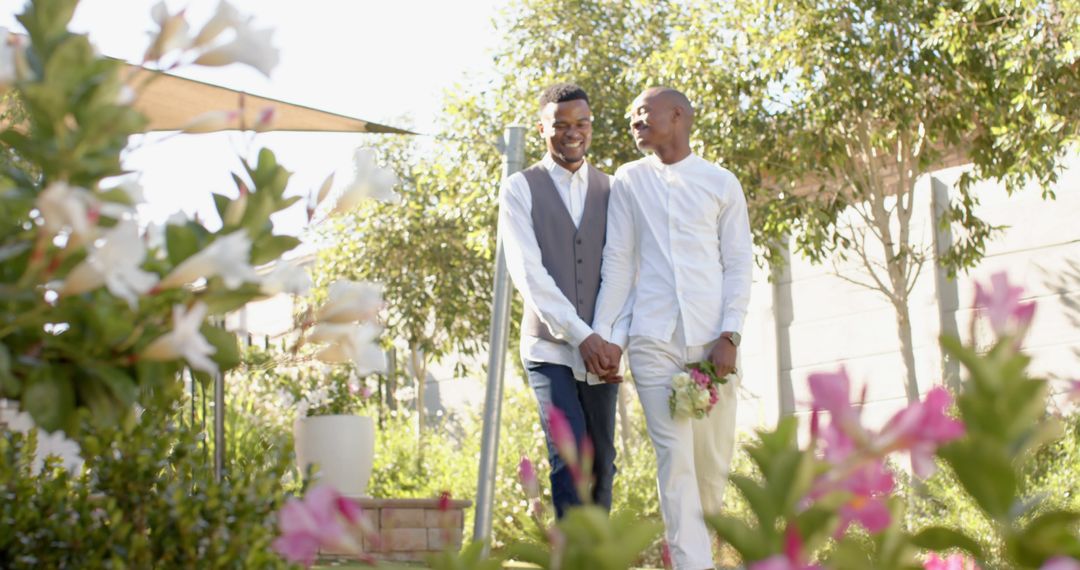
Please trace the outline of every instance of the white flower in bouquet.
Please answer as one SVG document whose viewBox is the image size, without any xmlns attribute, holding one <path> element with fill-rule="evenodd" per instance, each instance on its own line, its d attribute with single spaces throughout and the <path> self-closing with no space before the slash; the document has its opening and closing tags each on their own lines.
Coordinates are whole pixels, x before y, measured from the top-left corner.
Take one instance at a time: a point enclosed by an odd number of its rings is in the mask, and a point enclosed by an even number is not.
<svg viewBox="0 0 1080 570">
<path fill-rule="evenodd" d="M 270 296 L 285 293 L 300 296 L 305 295 L 309 292 L 312 282 L 305 268 L 295 263 L 281 261 L 274 265 L 270 273 L 263 277 L 261 284 L 262 293 Z"/>
<path fill-rule="evenodd" d="M 157 283 L 157 276 L 140 268 L 146 256 L 146 247 L 140 238 L 137 223 L 131 220 L 125 220 L 120 222 L 106 234 L 100 247 L 93 248 L 84 261 L 75 266 L 67 277 L 59 291 L 60 295 L 75 295 L 96 289 L 104 285 L 115 296 L 124 299 L 133 310 L 137 305 L 139 296 L 149 291 Z"/>
<path fill-rule="evenodd" d="M 319 324 L 308 338 L 314 342 L 329 342 L 328 346 L 316 354 L 317 359 L 331 364 L 351 361 L 354 365 L 356 373 L 361 376 L 385 371 L 387 364 L 385 354 L 379 345 L 375 342 L 382 331 L 382 327 L 371 323 L 345 325 L 339 324 Z"/>
<path fill-rule="evenodd" d="M 242 19 L 236 18 L 230 23 L 235 35 L 232 40 L 205 52 L 196 59 L 195 64 L 210 66 L 221 66 L 237 63 L 249 65 L 269 77 L 271 73 L 280 60 L 280 52 L 272 43 L 273 29 L 254 29 L 251 25 L 251 19 Z"/>
<path fill-rule="evenodd" d="M 380 284 L 368 282 L 360 282 L 345 280 L 338 280 L 331 284 L 328 290 L 328 299 L 318 312 L 316 318 L 318 322 L 342 323 L 373 320 L 383 305 L 383 289 Z"/>
<path fill-rule="evenodd" d="M 376 154 L 373 149 L 361 147 L 356 150 L 354 156 L 354 163 L 355 175 L 353 181 L 345 188 L 330 215 L 349 212 L 363 201 L 369 199 L 392 203 L 399 203 L 401 199 L 400 195 L 394 192 L 393 187 L 399 182 L 396 174 L 390 169 L 378 166 L 376 159 Z"/>
<path fill-rule="evenodd" d="M 96 230 L 96 214 L 92 214 L 95 206 L 95 201 L 91 193 L 83 188 L 71 186 L 64 182 L 53 182 L 38 195 L 35 205 L 42 217 L 44 224 L 43 228 L 51 237 L 70 227 L 71 235 L 68 244 L 75 245 L 92 241 Z"/>
<path fill-rule="evenodd" d="M 250 253 L 252 242 L 244 230 L 239 230 L 231 234 L 217 239 L 204 249 L 184 260 L 168 275 L 161 281 L 160 288 L 165 289 L 181 286 L 202 278 L 209 279 L 215 276 L 222 277 L 227 288 L 235 289 L 245 282 L 259 282 L 258 275 L 250 264 Z"/>
<path fill-rule="evenodd" d="M 168 361 L 184 358 L 192 368 L 212 374 L 218 372 L 218 365 L 209 357 L 217 351 L 201 334 L 200 329 L 208 310 L 206 304 L 197 301 L 187 312 L 182 305 L 174 305 L 173 310 L 173 330 L 159 337 L 147 346 L 141 353 L 142 358 L 154 361 Z"/>
</svg>

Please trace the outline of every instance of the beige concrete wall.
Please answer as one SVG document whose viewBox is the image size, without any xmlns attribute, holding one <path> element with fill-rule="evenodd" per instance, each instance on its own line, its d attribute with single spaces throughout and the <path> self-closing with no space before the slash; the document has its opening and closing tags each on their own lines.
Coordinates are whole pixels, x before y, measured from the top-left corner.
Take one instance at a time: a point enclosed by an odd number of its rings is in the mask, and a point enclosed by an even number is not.
<svg viewBox="0 0 1080 570">
<path fill-rule="evenodd" d="M 959 309 L 945 312 L 954 316 L 963 339 L 968 340 L 975 281 L 986 281 L 996 271 L 1007 270 L 1012 281 L 1026 287 L 1026 298 L 1039 302 L 1035 320 L 1024 347 L 1033 357 L 1032 372 L 1054 379 L 1080 378 L 1080 157 L 1071 161 L 1055 187 L 1056 200 L 1043 200 L 1041 189 L 1035 186 L 1009 196 L 997 182 L 982 182 L 975 188 L 981 200 L 978 212 L 987 222 L 1008 227 L 991 242 L 980 265 L 955 280 Z M 806 375 L 845 366 L 856 384 L 867 388 L 866 415 L 871 423 L 882 421 L 905 403 L 904 378 L 894 309 L 882 294 L 852 284 L 838 276 L 868 280 L 856 258 L 815 265 L 793 253 L 787 278 L 778 279 L 778 287 L 790 287 L 790 373 L 797 411 L 805 414 L 808 397 Z M 778 366 L 776 316 L 784 307 L 774 307 L 773 286 L 761 269 L 755 276 L 755 286 L 746 331 L 744 394 L 739 421 L 743 427 L 773 423 L 778 415 L 777 376 L 785 371 Z M 911 294 L 910 306 L 917 373 L 922 391 L 942 383 L 943 371 L 937 338 L 940 333 L 941 304 L 932 261 L 925 266 Z M 912 224 L 912 240 L 933 248 L 930 179 L 920 180 Z M 954 167 L 935 172 L 933 176 L 951 188 L 966 167 Z M 859 225 L 853 213 L 847 219 Z"/>
</svg>

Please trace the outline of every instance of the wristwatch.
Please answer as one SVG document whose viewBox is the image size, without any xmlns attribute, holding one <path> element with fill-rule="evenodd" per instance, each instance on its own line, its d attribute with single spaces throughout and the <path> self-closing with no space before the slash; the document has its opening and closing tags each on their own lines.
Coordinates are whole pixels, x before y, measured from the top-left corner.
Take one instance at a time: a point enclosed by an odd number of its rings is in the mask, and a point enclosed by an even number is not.
<svg viewBox="0 0 1080 570">
<path fill-rule="evenodd" d="M 721 333 L 721 337 L 725 338 L 732 343 L 732 346 L 739 347 L 741 340 L 741 335 L 737 332 L 728 331 Z"/>
</svg>

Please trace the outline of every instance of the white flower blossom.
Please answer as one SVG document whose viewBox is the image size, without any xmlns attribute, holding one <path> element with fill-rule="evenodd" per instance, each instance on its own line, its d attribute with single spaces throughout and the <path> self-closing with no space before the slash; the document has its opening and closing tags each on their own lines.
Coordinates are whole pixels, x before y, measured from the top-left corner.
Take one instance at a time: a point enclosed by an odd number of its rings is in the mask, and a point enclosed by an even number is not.
<svg viewBox="0 0 1080 570">
<path fill-rule="evenodd" d="M 282 293 L 286 293 L 299 296 L 306 295 L 310 290 L 312 283 L 307 271 L 304 267 L 292 262 L 279 261 L 270 272 L 262 279 L 261 290 L 264 294 L 272 296 Z"/>
<path fill-rule="evenodd" d="M 205 303 L 197 302 L 186 312 L 183 305 L 173 305 L 173 330 L 154 340 L 140 353 L 143 359 L 155 361 L 168 361 L 184 358 L 192 368 L 212 374 L 218 372 L 218 365 L 209 357 L 217 351 L 201 334 L 200 329 L 208 310 Z"/>
<path fill-rule="evenodd" d="M 204 249 L 181 262 L 174 270 L 161 281 L 160 287 L 165 289 L 181 286 L 202 278 L 210 279 L 215 276 L 220 276 L 224 279 L 226 287 L 235 289 L 245 282 L 258 282 L 258 276 L 249 261 L 252 242 L 243 229 L 217 239 Z"/>
<path fill-rule="evenodd" d="M 31 472 L 35 474 L 39 473 L 43 467 L 45 458 L 49 456 L 56 456 L 60 458 L 62 467 L 72 473 L 78 473 L 81 469 L 84 461 L 81 455 L 81 449 L 77 442 L 68 438 L 63 432 L 59 430 L 49 433 L 38 427 L 30 414 L 24 411 L 9 410 L 0 405 L 0 423 L 6 424 L 7 428 L 15 432 L 26 434 L 35 429 L 38 437 L 36 453 L 31 466 Z M 14 411 L 12 415 L 6 414 Z"/>
<path fill-rule="evenodd" d="M 195 64 L 210 66 L 222 66 L 234 63 L 240 63 L 248 65 L 258 70 L 268 77 L 279 62 L 280 58 L 279 50 L 272 43 L 273 29 L 254 29 L 251 25 L 251 19 L 234 21 L 233 26 L 236 35 L 231 41 L 206 51 L 196 59 Z"/>
<path fill-rule="evenodd" d="M 153 36 L 151 44 L 147 49 L 144 55 L 144 61 L 155 61 L 160 59 L 163 55 L 176 49 L 185 49 L 190 45 L 189 26 L 185 18 L 183 8 L 175 14 L 170 14 L 165 0 L 161 0 L 151 9 L 151 14 L 159 29 Z"/>
<path fill-rule="evenodd" d="M 138 302 L 138 297 L 151 289 L 157 283 L 157 276 L 140 268 L 146 256 L 146 247 L 139 235 L 138 226 L 134 221 L 124 220 L 107 233 L 101 246 L 92 249 L 87 258 L 72 269 L 60 290 L 60 295 L 77 295 L 105 285 L 112 294 L 127 301 L 130 307 L 134 310 Z"/>
<path fill-rule="evenodd" d="M 316 354 L 317 358 L 328 363 L 340 363 L 350 361 L 354 364 L 357 374 L 362 376 L 377 372 L 383 372 L 386 368 L 386 361 L 385 354 L 375 341 L 383 330 L 380 326 L 370 323 L 365 323 L 357 325 L 329 325 L 331 329 L 341 333 L 336 336 L 327 336 L 328 346 Z"/>
<path fill-rule="evenodd" d="M 342 193 L 330 215 L 348 212 L 353 209 L 363 201 L 369 199 L 392 203 L 399 203 L 402 197 L 392 190 L 398 182 L 396 174 L 390 169 L 378 166 L 376 159 L 376 154 L 373 149 L 361 147 L 356 150 L 354 156 L 354 179 Z"/>
<path fill-rule="evenodd" d="M 91 242 L 96 231 L 97 204 L 91 193 L 83 188 L 71 186 L 64 182 L 53 182 L 38 195 L 35 205 L 43 218 L 45 230 L 51 237 L 70 227 L 72 238 L 67 243 L 74 245 Z"/>
<path fill-rule="evenodd" d="M 221 0 L 214 15 L 204 25 L 193 41 L 194 46 L 203 46 L 207 45 L 218 37 L 223 32 L 228 29 L 233 28 L 243 23 L 242 16 L 233 6 L 224 0 Z"/>
<path fill-rule="evenodd" d="M 373 320 L 383 305 L 382 293 L 383 289 L 380 284 L 368 282 L 358 282 L 346 280 L 338 280 L 331 284 L 328 290 L 328 299 L 318 312 L 316 320 L 323 322 L 341 323 Z"/>
</svg>

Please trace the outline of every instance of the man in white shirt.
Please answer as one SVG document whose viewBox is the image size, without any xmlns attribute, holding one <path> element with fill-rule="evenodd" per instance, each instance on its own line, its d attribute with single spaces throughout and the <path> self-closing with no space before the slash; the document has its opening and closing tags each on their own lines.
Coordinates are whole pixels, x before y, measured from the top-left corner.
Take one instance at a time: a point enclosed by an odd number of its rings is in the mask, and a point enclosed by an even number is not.
<svg viewBox="0 0 1080 570">
<path fill-rule="evenodd" d="M 679 570 L 713 569 L 711 541 L 702 515 L 720 511 L 733 446 L 737 379 L 733 374 L 721 391 L 720 398 L 710 415 L 700 421 L 673 417 L 668 405 L 672 378 L 690 363 L 710 359 L 721 376 L 737 373 L 737 349 L 749 299 L 753 255 L 747 207 L 740 183 L 732 173 L 693 154 L 688 143 L 694 111 L 684 94 L 669 88 L 650 88 L 631 104 L 631 131 L 639 148 L 651 154 L 618 168 L 612 184 L 602 278 L 593 325 L 598 335 L 628 347 L 629 362 L 657 457 L 661 509 L 674 565 Z M 627 304 L 630 308 L 630 328 L 618 324 Z"/>
<path fill-rule="evenodd" d="M 610 177 L 588 164 L 585 158 L 591 140 L 592 116 L 586 93 L 576 85 L 564 83 L 551 86 L 541 94 L 538 129 L 548 148 L 543 161 L 507 178 L 500 191 L 499 230 L 509 274 L 524 299 L 525 308 L 521 328 L 521 355 L 539 404 L 541 420 L 548 442 L 553 502 L 560 518 L 568 506 L 581 503 L 571 472 L 555 450 L 550 434 L 547 415 L 552 405 L 566 415 L 578 443 L 590 438 L 595 450 L 593 473 L 583 475 L 594 478 L 591 501 L 610 509 L 615 456 L 614 435 L 618 385 L 617 368 L 622 349 L 606 342 L 591 329 L 596 295 L 600 285 L 600 270 L 606 226 Z M 588 374 L 586 363 L 597 374 Z"/>
</svg>

